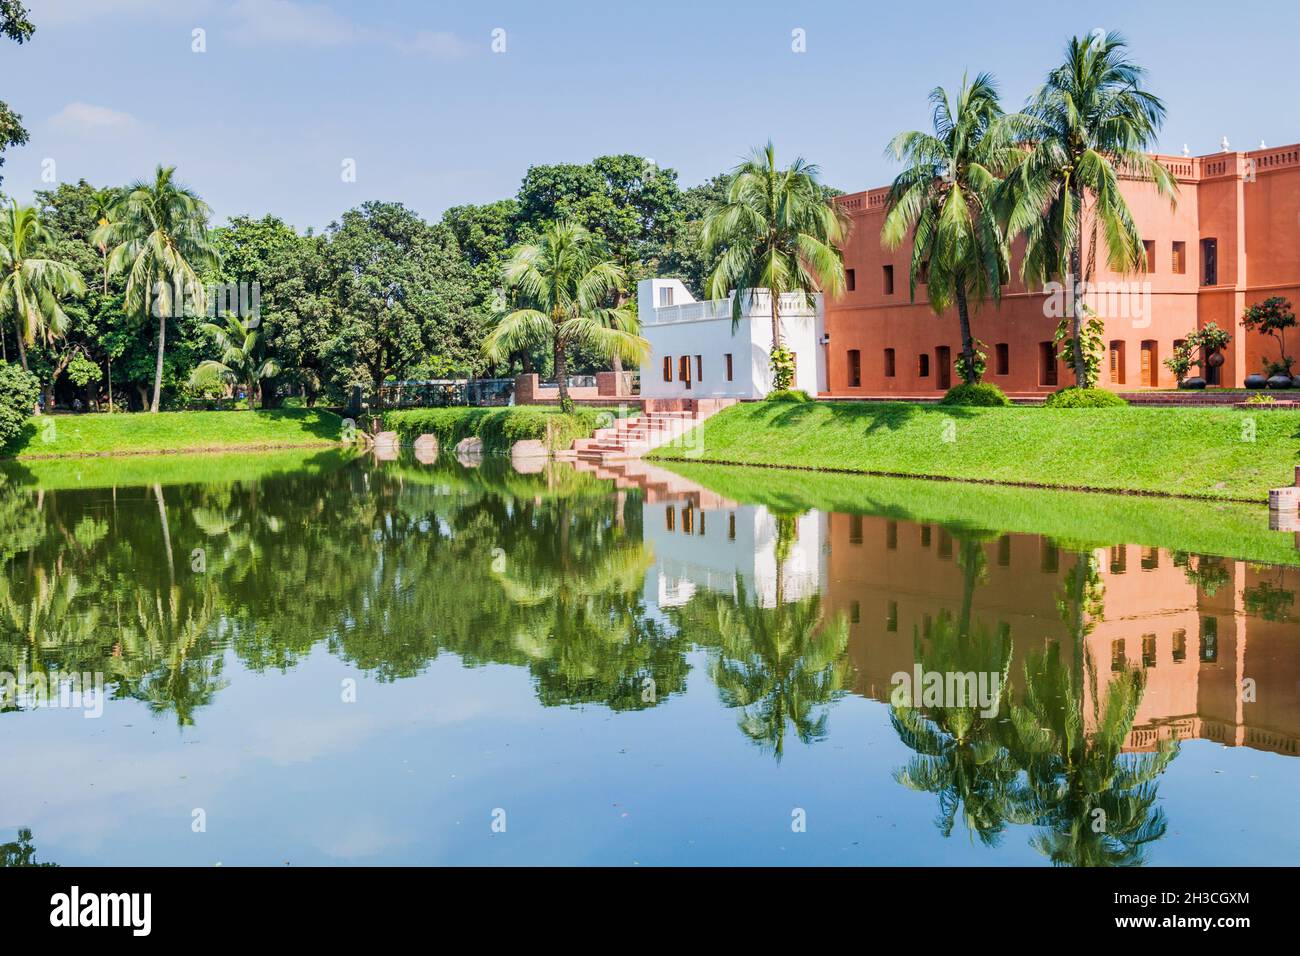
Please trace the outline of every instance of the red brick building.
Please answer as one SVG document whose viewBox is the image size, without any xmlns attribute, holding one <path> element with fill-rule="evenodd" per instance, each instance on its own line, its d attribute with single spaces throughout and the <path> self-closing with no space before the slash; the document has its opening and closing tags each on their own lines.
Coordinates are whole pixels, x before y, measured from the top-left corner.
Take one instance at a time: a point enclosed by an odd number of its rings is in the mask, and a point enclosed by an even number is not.
<svg viewBox="0 0 1300 956">
<path fill-rule="evenodd" d="M 1148 266 L 1145 275 L 1116 276 L 1100 260 L 1093 281 L 1103 291 L 1089 302 L 1105 321 L 1107 354 L 1102 373 L 1102 386 L 1123 391 L 1175 387 L 1175 377 L 1164 365 L 1176 342 L 1212 320 L 1233 335 L 1222 364 L 1208 376 L 1212 384 L 1240 386 L 1248 373 L 1264 372 L 1263 359 L 1277 359 L 1277 341 L 1241 329 L 1242 310 L 1273 295 L 1284 296 L 1300 307 L 1300 144 L 1285 147 L 1193 157 L 1158 156 L 1178 181 L 1176 206 L 1147 183 L 1129 180 L 1121 186 L 1147 249 Z M 825 308 L 827 390 L 822 394 L 836 396 L 937 396 L 954 382 L 953 360 L 961 353 L 956 312 L 935 317 L 919 284 L 916 303 L 908 301 L 910 243 L 889 252 L 880 243 L 888 186 L 837 198 L 852 219 L 852 230 L 843 250 L 849 290 Z M 1013 247 L 1012 281 L 1003 288 L 1001 305 L 986 304 L 972 315 L 973 335 L 987 345 L 987 379 L 1012 395 L 1045 394 L 1074 381 L 1070 368 L 1054 359 L 1051 340 L 1058 321 L 1045 290 L 1028 290 L 1018 278 L 1023 246 Z"/>
</svg>

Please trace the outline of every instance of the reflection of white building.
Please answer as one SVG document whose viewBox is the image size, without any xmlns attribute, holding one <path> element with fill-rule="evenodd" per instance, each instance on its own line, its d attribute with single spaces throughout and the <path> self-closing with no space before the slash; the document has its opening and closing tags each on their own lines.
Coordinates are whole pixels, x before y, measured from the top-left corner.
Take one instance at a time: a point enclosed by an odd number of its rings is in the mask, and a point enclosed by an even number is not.
<svg viewBox="0 0 1300 956">
<path fill-rule="evenodd" d="M 649 279 L 638 282 L 638 308 L 641 333 L 651 344 L 651 352 L 640 367 L 640 395 L 650 398 L 763 398 L 771 389 L 771 299 L 763 290 L 746 299 L 744 316 L 733 332 L 731 299 L 696 302 L 681 281 L 674 279 Z M 779 302 L 783 342 L 796 356 L 795 387 L 814 395 L 826 389 L 823 303 L 821 295 L 815 295 L 812 309 L 798 295 L 784 295 Z"/>
<path fill-rule="evenodd" d="M 747 505 L 701 510 L 688 499 L 643 504 L 643 532 L 645 541 L 652 546 L 656 564 L 646 580 L 646 600 L 662 608 L 683 605 L 700 589 L 735 595 L 738 575 L 748 593 L 766 608 L 776 605 L 777 518 L 763 506 Z M 784 566 L 783 603 L 799 599 L 821 591 L 826 583 L 828 550 L 826 516 L 814 510 L 795 519 L 795 538 Z"/>
</svg>

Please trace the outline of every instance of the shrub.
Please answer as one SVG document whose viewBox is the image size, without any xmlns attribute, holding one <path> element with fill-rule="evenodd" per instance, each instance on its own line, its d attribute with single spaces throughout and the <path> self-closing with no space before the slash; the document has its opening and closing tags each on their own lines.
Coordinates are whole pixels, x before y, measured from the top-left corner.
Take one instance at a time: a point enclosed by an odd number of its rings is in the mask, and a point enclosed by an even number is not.
<svg viewBox="0 0 1300 956">
<path fill-rule="evenodd" d="M 782 389 L 771 391 L 766 397 L 766 401 L 779 402 L 805 403 L 813 400 L 811 396 L 806 392 L 802 390 Z"/>
<path fill-rule="evenodd" d="M 796 372 L 796 358 L 794 353 L 788 348 L 783 345 L 772 350 L 770 358 L 774 386 L 777 391 L 787 390 L 794 379 Z"/>
<path fill-rule="evenodd" d="M 1097 408 L 1125 406 L 1129 403 L 1117 395 L 1104 389 L 1092 388 L 1087 389 L 1071 386 L 1057 391 L 1047 397 L 1045 406 L 1055 408 Z"/>
<path fill-rule="evenodd" d="M 383 413 L 383 428 L 397 432 L 403 444 L 413 443 L 421 434 L 434 434 L 443 449 L 451 449 L 466 437 L 479 437 L 487 451 L 507 452 L 514 443 L 524 440 L 541 440 L 552 450 L 566 449 L 578 438 L 590 436 L 597 426 L 599 411 L 578 407 L 570 414 L 542 406 L 513 406 L 494 408 L 448 408 L 410 409 Z"/>
<path fill-rule="evenodd" d="M 11 363 L 0 363 L 0 448 L 5 446 L 20 433 L 24 425 L 32 415 L 40 392 L 38 380 L 19 366 Z"/>
<path fill-rule="evenodd" d="M 992 383 L 969 383 L 950 388 L 941 401 L 941 405 L 992 407 L 1009 406 L 1011 403 L 1003 391 Z"/>
</svg>

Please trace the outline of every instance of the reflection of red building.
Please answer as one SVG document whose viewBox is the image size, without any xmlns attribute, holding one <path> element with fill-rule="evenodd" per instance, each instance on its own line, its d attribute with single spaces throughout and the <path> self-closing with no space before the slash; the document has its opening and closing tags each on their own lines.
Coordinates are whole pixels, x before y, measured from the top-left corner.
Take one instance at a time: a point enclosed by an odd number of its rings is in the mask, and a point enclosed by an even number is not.
<svg viewBox="0 0 1300 956">
<path fill-rule="evenodd" d="M 1121 187 L 1148 250 L 1148 272 L 1142 276 L 1118 276 L 1098 264 L 1096 283 L 1149 283 L 1149 300 L 1139 296 L 1091 302 L 1105 320 L 1108 354 L 1102 383 L 1111 388 L 1173 387 L 1176 381 L 1164 364 L 1177 340 L 1211 320 L 1234 335 L 1218 374 L 1223 385 L 1240 385 L 1247 374 L 1263 371 L 1262 358 L 1276 359 L 1276 343 L 1256 334 L 1244 335 L 1239 323 L 1244 308 L 1277 294 L 1300 306 L 1300 144 L 1294 146 L 1193 157 L 1158 157 L 1178 180 L 1179 198 L 1175 209 L 1148 184 L 1122 180 Z M 828 394 L 837 395 L 931 395 L 947 387 L 961 344 L 955 312 L 936 318 L 925 303 L 925 288 L 918 284 L 916 305 L 908 301 L 910 245 L 891 252 L 880 244 L 888 186 L 837 198 L 836 202 L 852 216 L 852 230 L 843 251 L 851 289 L 842 297 L 826 304 Z M 1022 247 L 1013 250 L 1012 282 L 1004 287 L 1000 306 L 987 305 L 973 317 L 975 336 L 988 344 L 988 379 L 1010 393 L 1043 394 L 1072 381 L 1068 369 L 1053 360 L 1050 347 L 1057 319 L 1046 315 L 1044 293 L 1028 291 L 1018 279 Z"/>
<path fill-rule="evenodd" d="M 1104 613 L 1086 639 L 1101 682 L 1113 666 L 1142 666 L 1147 672 L 1147 687 L 1129 742 L 1129 749 L 1150 749 L 1161 736 L 1197 737 L 1291 755 L 1300 753 L 1300 607 L 1287 604 L 1286 593 L 1300 594 L 1300 568 L 1258 569 L 1230 559 L 1177 565 L 1169 552 L 1127 544 L 1097 552 L 1104 587 Z M 846 614 L 851 628 L 850 652 L 859 675 L 856 691 L 874 699 L 887 701 L 893 673 L 912 670 L 915 634 L 927 634 L 941 612 L 960 616 L 964 578 L 958 559 L 961 543 L 938 525 L 917 525 L 874 516 L 829 515 L 828 610 Z M 972 592 L 971 621 L 989 630 L 1008 629 L 1013 641 L 1012 680 L 1020 685 L 1027 653 L 1059 641 L 1063 656 L 1073 653 L 1072 639 L 1056 605 L 1076 556 L 1037 536 L 1007 535 L 982 542 L 985 571 Z M 1246 679 L 1254 680 L 1254 703 L 1241 690 Z"/>
</svg>

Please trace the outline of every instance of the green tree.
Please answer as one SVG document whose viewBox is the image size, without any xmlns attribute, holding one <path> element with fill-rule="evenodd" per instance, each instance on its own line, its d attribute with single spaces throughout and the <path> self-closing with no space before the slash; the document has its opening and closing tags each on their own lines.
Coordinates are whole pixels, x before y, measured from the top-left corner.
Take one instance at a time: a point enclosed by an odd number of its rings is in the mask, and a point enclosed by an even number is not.
<svg viewBox="0 0 1300 956">
<path fill-rule="evenodd" d="M 503 270 L 503 284 L 520 306 L 505 314 L 484 341 L 484 353 L 496 361 L 541 342 L 552 346 L 562 408 L 572 408 L 567 387 L 567 353 L 571 347 L 587 347 L 608 358 L 616 356 L 637 363 L 648 352 L 649 344 L 636 333 L 636 320 L 629 309 L 611 304 L 625 286 L 625 271 L 610 258 L 606 245 L 581 225 L 560 221 L 544 228 L 540 241 L 517 247 Z"/>
<path fill-rule="evenodd" d="M 1071 38 L 1064 62 L 1052 71 L 1016 123 L 1025 150 L 1015 170 L 1003 181 L 998 201 L 1008 241 L 1023 236 L 1027 244 L 1021 274 L 1031 284 L 1040 285 L 1057 276 L 1067 288 L 1061 339 L 1079 387 L 1093 387 L 1098 366 L 1085 355 L 1085 331 L 1075 289 L 1092 279 L 1098 247 L 1104 245 L 1110 269 L 1122 274 L 1145 270 L 1145 249 L 1119 186 L 1119 173 L 1155 184 L 1158 192 L 1176 202 L 1176 182 L 1165 167 L 1149 156 L 1166 111 L 1162 101 L 1143 87 L 1146 70 L 1127 58 L 1127 43 L 1119 33 Z"/>
<path fill-rule="evenodd" d="M 847 216 L 827 200 L 818 182 L 818 168 L 798 157 L 789 168 L 779 169 L 771 141 L 733 171 L 726 202 L 709 210 L 702 233 L 704 256 L 720 255 L 708 283 L 708 297 L 720 300 L 735 290 L 732 306 L 733 329 L 756 293 L 767 290 L 770 303 L 773 346 L 771 356 L 776 390 L 790 385 L 789 354 L 781 342 L 780 297 L 788 293 L 798 294 L 809 306 L 816 291 L 838 297 L 845 288 L 845 273 L 838 245 L 847 233 Z"/>
<path fill-rule="evenodd" d="M 244 385 L 250 410 L 261 403 L 262 382 L 278 375 L 281 369 L 276 359 L 265 356 L 262 335 L 255 319 L 228 314 L 222 323 L 214 322 L 204 323 L 203 329 L 214 341 L 220 352 L 220 360 L 205 360 L 196 367 L 191 377 L 192 383 L 197 384 L 216 379 L 230 385 Z"/>
<path fill-rule="evenodd" d="M 479 339 L 472 317 L 472 276 L 448 228 L 428 224 L 399 203 L 365 202 L 329 228 L 327 252 L 332 288 L 340 314 L 325 354 L 337 381 L 367 382 L 377 393 L 389 376 L 403 377 L 416 369 L 439 375 L 472 369 L 478 354 Z"/>
<path fill-rule="evenodd" d="M 20 207 L 12 199 L 0 222 L 0 313 L 14 322 L 22 368 L 28 369 L 27 346 L 33 344 L 39 336 L 44 339 L 62 336 L 68 330 L 69 320 L 60 301 L 64 296 L 84 294 L 86 285 L 76 270 L 61 262 L 39 256 L 41 243 L 49 238 L 36 207 Z"/>
<path fill-rule="evenodd" d="M 1248 332 L 1257 331 L 1263 335 L 1278 338 L 1279 362 L 1265 362 L 1265 366 L 1270 375 L 1275 374 L 1291 375 L 1294 359 L 1287 354 L 1285 347 L 1285 331 L 1296 326 L 1296 317 L 1289 300 L 1280 296 L 1273 296 L 1244 310 L 1241 324 Z"/>
<path fill-rule="evenodd" d="M 978 359 L 970 321 L 971 302 L 977 309 L 988 296 L 997 302 L 1008 267 L 1008 251 L 990 204 L 1001 176 L 1014 165 L 1017 149 L 1009 125 L 1004 122 L 994 78 L 982 73 L 971 83 L 964 78 L 955 102 L 941 86 L 932 90 L 933 132 L 909 131 L 893 138 L 887 151 L 906 167 L 892 183 L 882 235 L 883 244 L 892 250 L 912 236 L 908 291 L 914 302 L 918 278 L 926 283 L 929 305 L 938 316 L 956 304 L 962 344 L 958 370 L 965 383 L 979 382 L 983 367 L 982 354 Z"/>
<path fill-rule="evenodd" d="M 108 262 L 111 274 L 130 269 L 125 294 L 126 310 L 142 317 L 148 313 L 152 297 L 154 315 L 159 320 L 151 412 L 158 413 L 160 406 L 168 317 L 181 317 L 187 296 L 199 314 L 206 310 L 206 293 L 197 270 L 218 268 L 220 262 L 207 230 L 209 208 L 192 190 L 174 181 L 175 167 L 159 166 L 152 181 L 138 181 L 128 186 L 117 210 L 117 218 L 98 228 L 93 241 L 112 247 Z"/>
</svg>

